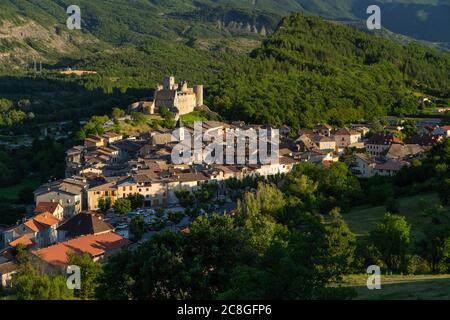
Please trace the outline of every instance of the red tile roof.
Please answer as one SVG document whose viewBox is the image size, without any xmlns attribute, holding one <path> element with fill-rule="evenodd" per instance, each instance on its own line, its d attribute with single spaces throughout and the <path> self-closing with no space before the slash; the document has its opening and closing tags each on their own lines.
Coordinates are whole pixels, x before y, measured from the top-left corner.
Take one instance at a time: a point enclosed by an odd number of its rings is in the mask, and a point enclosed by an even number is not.
<svg viewBox="0 0 450 320">
<path fill-rule="evenodd" d="M 22 244 L 26 246 L 29 246 L 34 244 L 32 240 L 25 236 L 22 236 L 9 243 L 10 246 L 15 247 L 19 244 Z"/>
<path fill-rule="evenodd" d="M 104 234 L 83 236 L 61 243 L 35 251 L 32 251 L 32 253 L 48 263 L 54 265 L 67 265 L 67 253 L 70 251 L 76 254 L 81 254 L 86 253 L 93 257 L 100 256 L 109 251 L 120 248 L 130 243 L 130 241 L 113 232 L 105 233 Z"/>
<path fill-rule="evenodd" d="M 24 224 L 26 226 L 30 229 L 35 232 L 38 232 L 46 229 L 60 222 L 60 220 L 58 219 L 50 213 L 49 212 L 45 212 L 40 214 L 39 214 L 32 218 L 26 221 Z"/>
</svg>

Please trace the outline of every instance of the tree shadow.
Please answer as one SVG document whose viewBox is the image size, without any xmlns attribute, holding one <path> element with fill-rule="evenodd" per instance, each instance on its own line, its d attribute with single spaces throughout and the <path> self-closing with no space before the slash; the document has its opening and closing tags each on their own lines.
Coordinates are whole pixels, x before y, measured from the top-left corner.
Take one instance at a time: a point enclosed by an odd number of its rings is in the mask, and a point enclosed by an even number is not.
<svg viewBox="0 0 450 320">
<path fill-rule="evenodd" d="M 111 83 L 104 79 L 101 74 L 85 76 L 65 76 L 54 72 L 50 73 L 46 72 L 41 73 L 37 72 L 36 73 L 24 75 L 10 75 L 0 76 L 0 97 L 17 102 L 24 99 L 28 99 L 31 103 L 24 111 L 29 112 L 33 112 L 35 116 L 34 123 L 39 123 L 53 121 L 65 121 L 76 120 L 94 115 L 110 114 L 113 107 L 126 107 L 133 102 L 142 98 L 152 95 L 152 89 L 129 89 L 122 91 L 118 88 L 110 87 Z"/>
</svg>

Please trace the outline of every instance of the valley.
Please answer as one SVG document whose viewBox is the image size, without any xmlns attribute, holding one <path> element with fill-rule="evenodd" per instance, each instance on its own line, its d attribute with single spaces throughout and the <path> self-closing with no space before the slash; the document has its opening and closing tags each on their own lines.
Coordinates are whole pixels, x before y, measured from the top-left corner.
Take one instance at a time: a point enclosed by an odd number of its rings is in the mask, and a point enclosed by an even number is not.
<svg viewBox="0 0 450 320">
<path fill-rule="evenodd" d="M 1 0 L 0 13 L 0 300 L 312 300 L 336 300 L 449 299 L 450 247 L 450 37 L 450 0 L 77 0 L 81 10 L 81 30 L 66 27 L 68 0 Z M 383 29 L 369 32 L 366 23 L 368 4 L 380 5 Z M 382 269 L 382 290 L 367 289 L 368 265 Z M 81 266 L 83 287 L 71 288 L 66 281 L 68 266 Z M 270 151 L 274 163 L 262 163 Z"/>
</svg>

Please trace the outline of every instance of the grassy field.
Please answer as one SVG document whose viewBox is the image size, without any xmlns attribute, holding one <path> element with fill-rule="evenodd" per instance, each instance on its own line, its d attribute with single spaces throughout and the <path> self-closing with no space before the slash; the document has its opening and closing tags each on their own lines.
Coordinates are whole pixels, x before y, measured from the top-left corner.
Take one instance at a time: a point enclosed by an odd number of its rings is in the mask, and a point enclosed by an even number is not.
<svg viewBox="0 0 450 320">
<path fill-rule="evenodd" d="M 208 120 L 207 116 L 201 112 L 197 111 L 195 111 L 188 114 L 182 115 L 181 118 L 182 122 L 187 123 L 192 123 L 198 121 L 204 121 Z"/>
<path fill-rule="evenodd" d="M 422 202 L 426 203 L 428 208 L 430 208 L 435 204 L 440 203 L 436 194 L 431 193 L 416 196 L 406 197 L 399 199 L 400 213 L 406 217 L 408 222 L 411 224 L 412 236 L 413 240 L 417 240 L 422 237 L 421 226 L 428 221 L 421 208 L 420 203 Z M 362 208 L 358 208 L 348 213 L 343 213 L 343 217 L 353 232 L 359 236 L 365 236 L 381 222 L 386 211 L 386 206 L 376 206 L 378 207 Z"/>
<path fill-rule="evenodd" d="M 41 183 L 37 180 L 33 179 L 27 179 L 22 182 L 22 183 L 15 185 L 7 187 L 0 188 L 0 199 L 9 201 L 13 201 L 18 200 L 19 194 L 22 189 L 27 188 L 29 187 L 34 189 L 38 187 Z"/>
<path fill-rule="evenodd" d="M 445 300 L 450 299 L 450 275 L 382 275 L 380 290 L 368 290 L 366 284 L 369 275 L 350 275 L 344 277 L 343 285 L 353 287 L 359 296 L 355 299 L 368 300 L 403 300 L 408 299 L 412 300 L 441 299 Z M 414 196 L 398 199 L 401 214 L 405 216 L 408 222 L 411 226 L 412 237 L 413 241 L 419 241 L 423 235 L 421 230 L 423 223 L 428 223 L 429 218 L 424 215 L 423 208 L 430 208 L 439 202 L 437 195 L 433 193 Z M 374 207 L 363 207 L 357 208 L 348 213 L 343 213 L 343 217 L 352 231 L 360 237 L 367 236 L 369 232 L 375 228 L 382 220 L 386 210 L 386 206 L 378 206 Z"/>
<path fill-rule="evenodd" d="M 450 300 L 450 275 L 416 275 L 412 276 L 392 275 L 381 275 L 381 289 L 377 290 L 369 290 L 366 285 L 368 275 L 351 275 L 345 277 L 342 285 L 352 287 L 356 290 L 358 295 L 355 299 L 362 300 Z"/>
</svg>

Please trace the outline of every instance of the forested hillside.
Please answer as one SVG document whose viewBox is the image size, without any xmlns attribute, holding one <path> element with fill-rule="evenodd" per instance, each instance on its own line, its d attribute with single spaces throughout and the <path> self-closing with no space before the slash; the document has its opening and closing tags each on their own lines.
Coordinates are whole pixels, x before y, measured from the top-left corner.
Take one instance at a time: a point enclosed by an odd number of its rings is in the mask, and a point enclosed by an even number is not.
<svg viewBox="0 0 450 320">
<path fill-rule="evenodd" d="M 233 117 L 236 111 L 248 121 L 269 122 L 275 124 L 289 123 L 295 126 L 308 125 L 316 121 L 348 122 L 387 114 L 413 114 L 419 111 L 412 91 L 443 95 L 448 91 L 448 55 L 413 44 L 403 47 L 335 23 L 331 24 L 312 18 L 285 19 L 280 29 L 248 58 L 246 54 L 261 46 L 261 42 L 276 30 L 282 15 L 291 10 L 303 10 L 308 13 L 319 13 L 331 18 L 353 19 L 353 14 L 344 14 L 354 7 L 351 0 L 342 1 L 316 0 L 254 1 L 202 0 L 136 1 L 114 0 L 102 1 L 82 0 L 78 1 L 82 11 L 82 30 L 69 31 L 65 26 L 67 15 L 65 10 L 72 1 L 28 0 L 4 0 L 0 5 L 0 75 L 0 97 L 10 101 L 13 109 L 33 114 L 32 123 L 70 118 L 74 119 L 107 112 L 117 105 L 124 106 L 137 98 L 151 96 L 156 82 L 169 73 L 192 82 L 205 84 L 207 102 L 223 115 Z M 95 76 L 69 77 L 55 74 L 54 70 L 68 67 L 99 71 Z M 447 5 L 442 1 L 414 1 L 423 5 Z M 43 72 L 32 71 L 34 61 L 43 62 Z M 4 115 L 3 129 L 16 122 L 9 116 Z M 18 105 L 21 100 L 28 100 L 26 111 Z M 41 84 L 48 85 L 46 90 L 40 90 Z M 68 97 L 74 90 L 78 95 Z M 405 6 L 412 1 L 401 1 Z"/>
<path fill-rule="evenodd" d="M 216 111 L 231 117 L 277 125 L 290 124 L 296 127 L 307 126 L 323 121 L 339 124 L 391 114 L 401 115 L 419 113 L 419 105 L 413 91 L 427 92 L 449 97 L 450 91 L 450 54 L 412 44 L 405 47 L 383 39 L 375 37 L 340 24 L 327 22 L 320 18 L 305 16 L 301 14 L 293 14 L 283 20 L 278 30 L 266 40 L 261 48 L 254 51 L 249 58 L 245 58 L 229 67 L 222 75 L 222 79 L 215 89 L 214 107 Z"/>
</svg>

